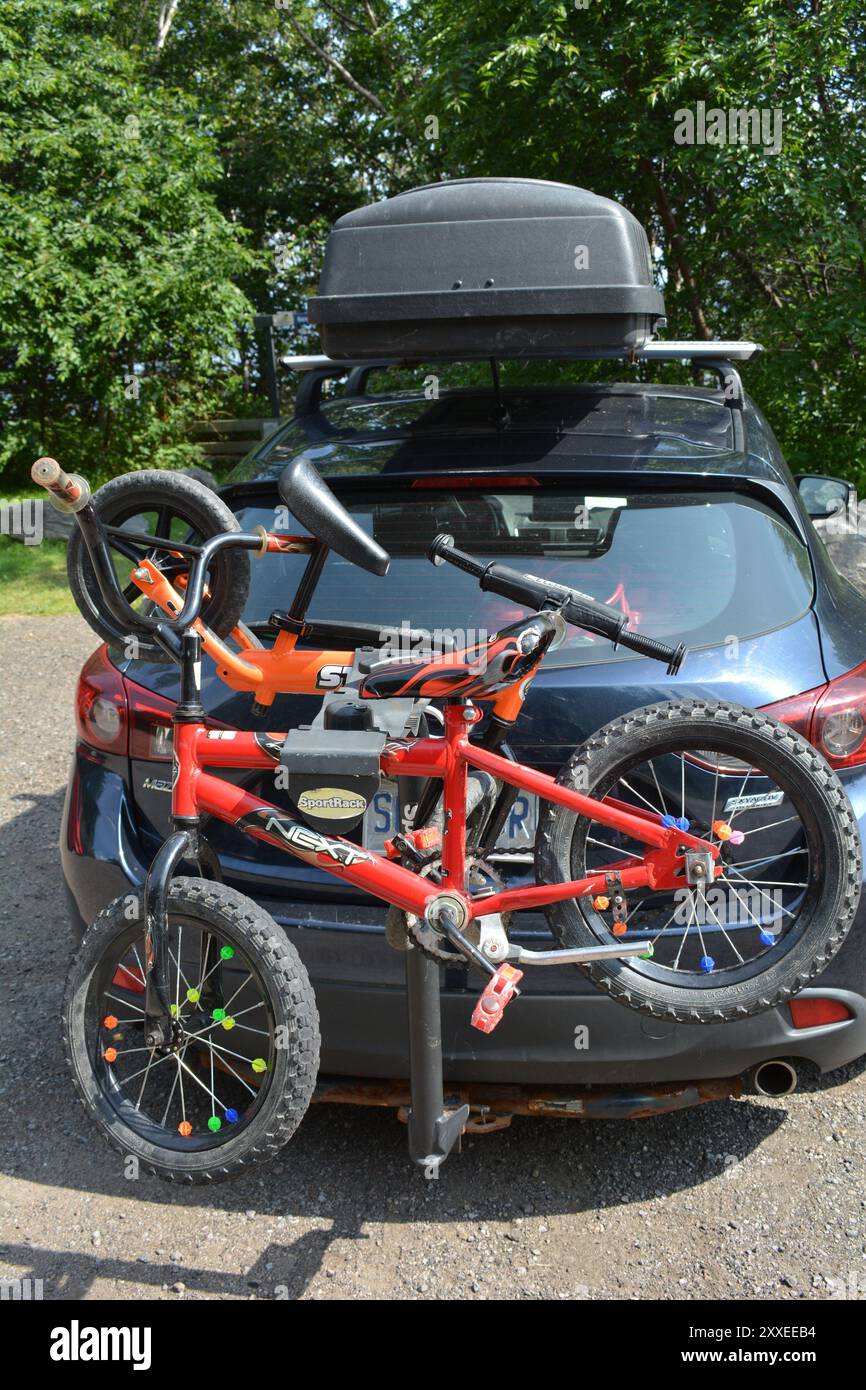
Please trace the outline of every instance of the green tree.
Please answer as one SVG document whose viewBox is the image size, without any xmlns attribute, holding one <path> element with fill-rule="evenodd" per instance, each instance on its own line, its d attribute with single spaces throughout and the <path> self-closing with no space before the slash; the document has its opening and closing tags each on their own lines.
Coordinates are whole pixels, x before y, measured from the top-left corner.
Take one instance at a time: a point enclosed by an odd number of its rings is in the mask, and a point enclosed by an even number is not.
<svg viewBox="0 0 866 1390">
<path fill-rule="evenodd" d="M 66 464 L 97 477 L 135 467 L 198 461 L 197 451 L 183 441 L 189 420 L 226 396 L 236 364 L 237 327 L 251 309 L 238 283 L 255 263 L 242 228 L 228 220 L 216 204 L 222 169 L 192 96 L 150 79 L 141 52 L 124 46 L 112 30 L 112 9 L 97 0 L 41 0 L 38 5 L 5 2 L 0 5 L 0 417 L 0 462 L 6 482 L 23 480 L 28 464 L 39 451 L 56 453 Z"/>
<path fill-rule="evenodd" d="M 411 9 L 420 28 L 424 68 L 430 74 L 422 104 L 440 113 L 441 140 L 453 173 L 505 173 L 571 181 L 625 202 L 649 229 L 668 306 L 670 336 L 757 337 L 768 355 L 748 371 L 748 383 L 765 406 L 795 468 L 841 471 L 866 486 L 866 182 L 866 14 L 859 0 L 696 0 L 685 7 L 676 0 L 581 0 L 483 0 L 458 10 L 447 0 L 416 0 Z M 750 144 L 677 143 L 677 114 L 700 103 L 709 108 L 779 111 L 783 135 L 777 153 Z"/>
</svg>

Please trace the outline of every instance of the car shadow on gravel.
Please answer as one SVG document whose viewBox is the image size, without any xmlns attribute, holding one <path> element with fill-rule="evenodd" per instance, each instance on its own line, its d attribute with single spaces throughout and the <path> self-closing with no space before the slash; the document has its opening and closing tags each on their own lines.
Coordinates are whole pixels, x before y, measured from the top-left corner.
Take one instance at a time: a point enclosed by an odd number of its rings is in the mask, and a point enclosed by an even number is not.
<svg viewBox="0 0 866 1390">
<path fill-rule="evenodd" d="M 18 1242 L 0 1248 L 0 1258 L 46 1282 L 51 1298 L 84 1298 L 96 1278 L 161 1290 L 181 1282 L 188 1291 L 211 1296 L 298 1298 L 320 1272 L 334 1242 L 371 1239 L 370 1232 L 386 1224 L 493 1223 L 507 1227 L 516 1221 L 590 1211 L 600 1219 L 610 1209 L 655 1203 L 671 1194 L 727 1177 L 786 1121 L 785 1111 L 757 1100 L 719 1101 L 687 1112 L 635 1121 L 516 1119 L 509 1130 L 465 1141 L 462 1153 L 452 1155 L 437 1181 L 428 1180 L 408 1162 L 405 1129 L 390 1112 L 327 1105 L 313 1107 L 293 1140 L 273 1164 L 231 1183 L 214 1187 L 177 1190 L 146 1176 L 133 1181 L 123 1176 L 123 1161 L 92 1131 L 65 1078 L 60 1079 L 51 1129 L 30 1131 L 26 1151 L 0 1155 L 1 1171 L 51 1188 L 143 1204 L 128 1219 L 129 1258 L 102 1256 L 96 1251 L 41 1248 Z M 189 1258 L 174 1263 L 137 1251 L 137 1230 L 146 1227 L 153 1206 L 198 1211 L 203 1229 L 218 1215 L 259 1222 L 254 1236 L 263 1240 L 256 1259 L 242 1276 Z"/>
</svg>

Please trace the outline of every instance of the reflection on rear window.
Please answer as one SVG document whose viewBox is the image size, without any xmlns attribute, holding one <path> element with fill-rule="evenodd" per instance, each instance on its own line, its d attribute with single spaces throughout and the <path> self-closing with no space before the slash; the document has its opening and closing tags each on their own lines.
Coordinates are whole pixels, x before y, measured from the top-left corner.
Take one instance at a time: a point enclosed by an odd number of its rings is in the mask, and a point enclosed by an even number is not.
<svg viewBox="0 0 866 1390">
<path fill-rule="evenodd" d="M 785 523 L 759 503 L 734 493 L 616 494 L 552 488 L 456 488 L 451 486 L 345 492 L 342 503 L 393 556 L 388 576 L 377 579 L 331 553 L 307 616 L 376 623 L 390 630 L 404 623 L 429 629 L 486 629 L 490 634 L 526 613 L 511 601 L 481 591 L 473 578 L 450 566 L 432 567 L 425 555 L 432 539 L 440 531 L 452 534 L 459 548 L 575 587 L 626 612 L 631 629 L 697 646 L 757 635 L 793 621 L 808 608 L 813 592 L 807 551 Z M 289 607 L 304 563 L 300 556 L 270 557 L 255 565 L 247 621 L 264 621 L 273 609 Z M 547 659 L 552 666 L 629 657 L 605 640 L 570 627 L 568 640 Z M 245 530 L 259 524 L 274 528 L 274 509 L 250 508 L 240 514 Z M 303 531 L 301 526 L 281 514 L 280 529 Z"/>
</svg>

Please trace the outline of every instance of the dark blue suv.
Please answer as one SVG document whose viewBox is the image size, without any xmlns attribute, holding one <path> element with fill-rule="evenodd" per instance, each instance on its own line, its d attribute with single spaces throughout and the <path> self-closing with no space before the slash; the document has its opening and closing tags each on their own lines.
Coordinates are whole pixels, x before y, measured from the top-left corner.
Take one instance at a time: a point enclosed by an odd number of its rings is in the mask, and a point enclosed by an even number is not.
<svg viewBox="0 0 866 1390">
<path fill-rule="evenodd" d="M 297 414 L 237 466 L 222 493 L 249 531 L 257 524 L 297 529 L 280 504 L 275 482 L 287 462 L 301 454 L 315 463 L 350 512 L 368 525 L 393 558 L 388 576 L 379 580 L 330 556 L 309 616 L 458 632 L 495 631 L 523 613 L 455 569 L 431 570 L 425 555 L 433 534 L 448 532 L 460 548 L 556 579 L 624 609 L 637 627 L 690 648 L 687 664 L 676 678 L 602 639 L 573 631 L 537 676 L 511 747 L 520 760 L 556 772 L 586 736 L 625 711 L 670 696 L 708 696 L 767 709 L 812 739 L 841 776 L 862 827 L 866 805 L 866 602 L 833 566 L 771 431 L 758 409 L 740 392 L 643 384 L 591 385 L 367 393 L 365 373 L 350 375 L 345 393 L 323 402 L 321 378 L 312 371 L 299 394 Z M 531 973 L 522 1001 L 491 1038 L 469 1028 L 475 982 L 459 969 L 443 973 L 443 1030 L 447 1077 L 455 1082 L 522 1087 L 617 1085 L 630 1094 L 673 1083 L 703 1083 L 756 1070 L 759 1087 L 774 1094 L 791 1088 L 798 1060 L 832 1070 L 866 1053 L 866 897 L 847 942 L 819 981 L 790 1004 L 740 1022 L 696 1028 L 641 1016 L 610 1000 L 572 967 Z M 169 717 L 176 692 L 176 668 L 101 647 L 82 669 L 77 700 L 78 735 L 62 829 L 63 868 L 78 932 L 113 897 L 140 882 L 169 824 L 171 753 Z M 349 1086 L 327 1078 L 401 1079 L 407 1075 L 402 958 L 385 942 L 383 909 L 315 870 L 217 823 L 206 826 L 228 882 L 258 900 L 290 935 L 310 972 L 323 1022 L 322 1086 Z M 295 592 L 302 557 L 287 556 L 255 567 L 245 621 L 266 638 L 268 617 Z M 510 884 L 530 877 L 537 807 L 518 797 L 492 858 Z M 230 692 L 209 667 L 204 678 L 204 705 L 215 724 L 260 728 L 248 696 Z M 365 842 L 378 846 L 399 827 L 396 791 L 384 784 L 366 817 Z M 318 704 L 312 697 L 282 697 L 267 717 L 267 729 L 286 729 L 310 719 Z M 522 913 L 516 931 L 526 939 L 546 936 L 544 918 Z M 274 801 L 280 797 L 258 774 L 236 773 L 237 780 Z"/>
</svg>

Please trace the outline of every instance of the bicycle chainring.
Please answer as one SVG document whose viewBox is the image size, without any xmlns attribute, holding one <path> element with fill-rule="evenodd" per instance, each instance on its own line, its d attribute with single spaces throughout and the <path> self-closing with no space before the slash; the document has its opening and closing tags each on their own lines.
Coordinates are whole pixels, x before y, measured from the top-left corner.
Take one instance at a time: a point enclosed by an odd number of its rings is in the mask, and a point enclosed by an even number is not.
<svg viewBox="0 0 866 1390">
<path fill-rule="evenodd" d="M 447 939 L 421 918 L 393 907 L 387 915 L 386 933 L 393 945 L 398 931 L 404 933 L 425 956 L 441 965 L 467 967 L 471 962 L 450 944 Z M 484 857 L 469 855 L 466 859 L 467 888 L 470 894 L 482 888 L 489 888 L 496 892 L 502 891 L 506 885 L 498 872 Z M 441 859 L 429 861 L 420 871 L 423 877 L 439 876 L 441 869 Z M 480 938 L 479 924 L 475 919 L 463 933 L 473 945 L 477 946 Z M 502 914 L 503 926 L 507 933 L 511 914 Z"/>
</svg>

